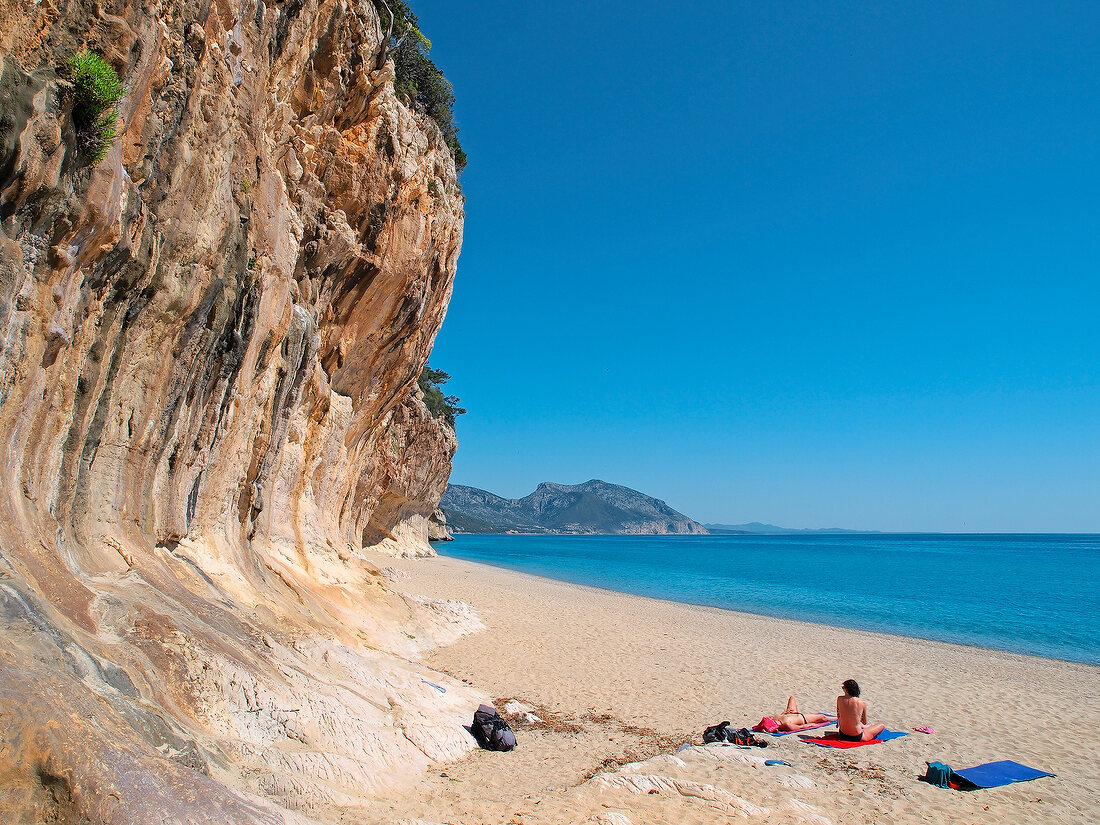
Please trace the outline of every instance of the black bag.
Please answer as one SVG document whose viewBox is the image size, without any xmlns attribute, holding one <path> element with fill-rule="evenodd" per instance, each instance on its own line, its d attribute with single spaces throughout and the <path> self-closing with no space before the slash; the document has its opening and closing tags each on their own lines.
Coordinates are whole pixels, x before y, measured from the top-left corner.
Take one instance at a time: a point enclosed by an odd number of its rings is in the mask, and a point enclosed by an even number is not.
<svg viewBox="0 0 1100 825">
<path fill-rule="evenodd" d="M 727 729 L 730 724 L 730 721 L 723 721 L 720 724 L 708 727 L 703 731 L 703 740 L 704 744 L 716 742 L 722 742 L 726 741 Z"/>
<path fill-rule="evenodd" d="M 704 744 L 715 742 L 727 742 L 735 745 L 748 746 L 767 747 L 769 743 L 756 737 L 746 728 L 735 730 L 729 729 L 730 721 L 724 721 L 718 725 L 708 727 L 704 730 L 703 737 Z"/>
<path fill-rule="evenodd" d="M 744 746 L 768 747 L 768 742 L 754 736 L 750 730 L 746 728 L 742 728 L 737 730 L 726 730 L 726 741 L 732 744 Z"/>
<path fill-rule="evenodd" d="M 513 732 L 505 720 L 492 707 L 482 704 L 475 713 L 471 727 L 471 733 L 482 748 L 494 751 L 512 751 L 516 746 L 517 742 Z"/>
</svg>

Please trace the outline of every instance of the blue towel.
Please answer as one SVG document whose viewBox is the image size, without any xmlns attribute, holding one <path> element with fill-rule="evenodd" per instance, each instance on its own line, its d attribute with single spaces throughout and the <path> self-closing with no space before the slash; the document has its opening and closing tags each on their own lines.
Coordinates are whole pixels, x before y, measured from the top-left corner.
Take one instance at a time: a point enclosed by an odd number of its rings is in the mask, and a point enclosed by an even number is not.
<svg viewBox="0 0 1100 825">
<path fill-rule="evenodd" d="M 1054 776 L 1054 774 L 1032 768 L 1010 760 L 1003 760 L 954 771 L 954 775 L 979 788 L 991 788 L 1036 779 L 1041 777 Z"/>
<path fill-rule="evenodd" d="M 883 730 L 876 738 L 883 742 L 887 741 L 908 735 L 906 732 L 893 731 L 889 730 Z"/>
</svg>

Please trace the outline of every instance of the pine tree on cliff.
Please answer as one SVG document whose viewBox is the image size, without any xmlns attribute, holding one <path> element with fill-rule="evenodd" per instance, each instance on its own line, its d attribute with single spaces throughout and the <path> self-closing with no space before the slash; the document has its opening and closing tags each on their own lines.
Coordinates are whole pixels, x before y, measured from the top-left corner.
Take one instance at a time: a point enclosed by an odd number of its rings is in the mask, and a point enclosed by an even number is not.
<svg viewBox="0 0 1100 825">
<path fill-rule="evenodd" d="M 453 430 L 455 426 L 455 417 L 468 412 L 459 406 L 460 400 L 456 395 L 444 395 L 440 387 L 448 381 L 451 377 L 448 373 L 425 366 L 419 379 L 418 384 L 423 395 L 423 400 L 434 418 L 444 420 Z"/>
<path fill-rule="evenodd" d="M 381 69 L 392 56 L 395 67 L 395 93 L 408 97 L 409 101 L 435 121 L 454 157 L 457 172 L 465 168 L 467 157 L 460 144 L 453 114 L 454 96 L 453 87 L 429 57 L 431 42 L 420 30 L 417 18 L 403 0 L 374 0 L 380 23 L 385 25 L 376 66 Z"/>
</svg>

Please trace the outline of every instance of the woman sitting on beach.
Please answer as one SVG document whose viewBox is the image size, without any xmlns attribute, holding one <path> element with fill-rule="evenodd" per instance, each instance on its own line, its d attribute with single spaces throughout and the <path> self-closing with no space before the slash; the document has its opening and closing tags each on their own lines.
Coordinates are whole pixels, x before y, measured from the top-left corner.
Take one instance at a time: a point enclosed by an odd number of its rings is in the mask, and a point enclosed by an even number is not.
<svg viewBox="0 0 1100 825">
<path fill-rule="evenodd" d="M 842 683 L 843 694 L 837 697 L 837 713 L 839 724 L 839 736 L 850 741 L 867 741 L 877 738 L 885 729 L 885 725 L 881 724 L 870 726 L 867 723 L 866 701 L 860 698 L 860 688 L 857 682 L 851 678 Z"/>
<path fill-rule="evenodd" d="M 777 730 L 791 732 L 816 727 L 824 723 L 833 721 L 832 717 L 817 713 L 811 713 L 807 714 L 800 711 L 795 697 L 789 696 L 785 711 L 771 717 L 777 726 Z"/>
</svg>

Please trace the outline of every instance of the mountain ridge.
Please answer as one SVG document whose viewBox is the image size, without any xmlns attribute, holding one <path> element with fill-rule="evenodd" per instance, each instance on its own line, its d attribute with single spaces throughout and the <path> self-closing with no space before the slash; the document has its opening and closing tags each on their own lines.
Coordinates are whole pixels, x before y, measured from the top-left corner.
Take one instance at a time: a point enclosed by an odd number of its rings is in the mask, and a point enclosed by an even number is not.
<svg viewBox="0 0 1100 825">
<path fill-rule="evenodd" d="M 448 527 L 454 532 L 582 534 L 707 534 L 707 528 L 668 506 L 665 502 L 629 488 L 595 479 L 577 485 L 568 485 L 551 482 L 541 482 L 533 492 L 519 499 L 508 499 L 482 489 L 450 483 L 439 504 L 446 514 Z"/>
</svg>

